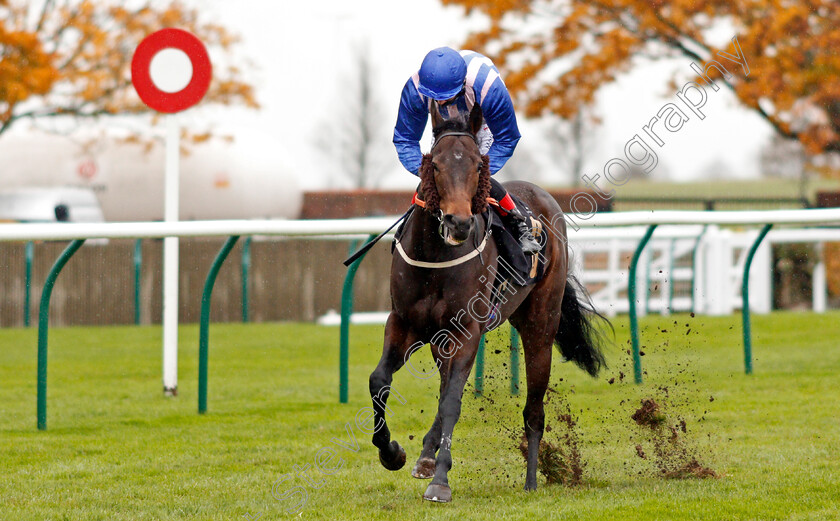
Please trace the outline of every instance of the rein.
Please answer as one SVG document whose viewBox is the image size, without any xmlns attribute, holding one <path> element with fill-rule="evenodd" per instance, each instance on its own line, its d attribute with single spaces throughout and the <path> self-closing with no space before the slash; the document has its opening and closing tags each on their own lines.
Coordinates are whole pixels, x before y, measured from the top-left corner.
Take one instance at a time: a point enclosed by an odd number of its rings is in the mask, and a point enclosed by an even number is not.
<svg viewBox="0 0 840 521">
<path fill-rule="evenodd" d="M 412 200 L 412 204 L 425 209 L 426 207 L 426 202 L 419 198 L 418 194 L 415 193 Z M 487 197 L 486 200 L 487 203 L 494 206 L 499 207 L 499 202 L 492 197 Z"/>
<path fill-rule="evenodd" d="M 411 259 L 402 247 L 399 239 L 395 237 L 394 241 L 396 250 L 407 264 L 417 267 L 432 269 L 441 269 L 456 266 L 466 262 L 481 254 L 486 246 L 488 239 L 491 234 L 492 216 L 492 212 L 489 212 L 484 236 L 480 244 L 476 245 L 474 249 L 468 253 L 458 258 L 446 261 L 430 262 Z M 420 201 L 417 197 L 415 193 L 415 201 Z"/>
</svg>

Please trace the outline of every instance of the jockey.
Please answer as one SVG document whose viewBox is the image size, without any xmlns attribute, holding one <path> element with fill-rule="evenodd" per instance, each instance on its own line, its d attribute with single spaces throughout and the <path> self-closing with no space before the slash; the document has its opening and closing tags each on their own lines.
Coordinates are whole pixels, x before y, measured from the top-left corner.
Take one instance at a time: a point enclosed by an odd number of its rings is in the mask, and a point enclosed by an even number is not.
<svg viewBox="0 0 840 521">
<path fill-rule="evenodd" d="M 481 107 L 485 123 L 476 137 L 479 144 L 480 154 L 489 156 L 489 167 L 491 176 L 500 170 L 512 155 L 520 137 L 512 102 L 498 71 L 489 58 L 472 51 L 456 51 L 446 46 L 428 52 L 422 63 L 419 71 L 408 80 L 402 92 L 400 106 L 393 139 L 400 161 L 409 172 L 418 175 L 422 157 L 419 141 L 423 134 L 430 109 L 430 103 L 437 103 L 441 115 L 446 118 L 469 113 L 476 102 Z M 497 181 L 491 177 L 491 196 L 499 202 L 501 214 L 511 220 L 523 250 L 527 254 L 535 254 L 541 249 L 528 227 L 525 217 L 519 210 L 505 188 Z"/>
</svg>

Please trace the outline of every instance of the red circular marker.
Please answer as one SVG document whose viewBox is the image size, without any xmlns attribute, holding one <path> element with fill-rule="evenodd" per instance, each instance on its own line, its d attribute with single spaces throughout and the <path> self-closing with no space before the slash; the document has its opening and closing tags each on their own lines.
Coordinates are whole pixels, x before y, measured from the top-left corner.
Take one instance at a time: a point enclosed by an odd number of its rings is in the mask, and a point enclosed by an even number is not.
<svg viewBox="0 0 840 521">
<path fill-rule="evenodd" d="M 207 92 L 212 76 L 212 68 L 206 48 L 196 36 L 185 30 L 173 28 L 167 28 L 155 32 L 143 39 L 136 49 L 132 59 L 131 70 L 132 82 L 141 100 L 149 107 L 163 113 L 175 113 L 186 109 L 198 103 Z M 193 70 L 192 77 L 188 85 L 178 92 L 170 93 L 160 90 L 152 80 L 150 72 L 151 61 L 158 52 L 168 48 L 178 49 L 185 53 L 190 60 Z"/>
<path fill-rule="evenodd" d="M 96 175 L 97 171 L 97 166 L 94 160 L 90 159 L 87 159 L 79 163 L 77 170 L 78 175 L 82 178 L 88 180 L 92 179 Z"/>
</svg>

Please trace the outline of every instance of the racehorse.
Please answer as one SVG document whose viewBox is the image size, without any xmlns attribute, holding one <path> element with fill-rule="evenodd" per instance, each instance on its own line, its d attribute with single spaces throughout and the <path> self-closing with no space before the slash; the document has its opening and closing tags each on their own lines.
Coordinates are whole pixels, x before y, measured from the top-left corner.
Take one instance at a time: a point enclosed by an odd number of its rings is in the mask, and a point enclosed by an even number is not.
<svg viewBox="0 0 840 521">
<path fill-rule="evenodd" d="M 442 502 L 452 501 L 447 475 L 452 465 L 452 433 L 461 411 L 462 395 L 490 314 L 476 309 L 492 300 L 493 280 L 500 270 L 498 250 L 493 240 L 488 240 L 488 224 L 483 217 L 489 193 L 489 173 L 487 156 L 481 157 L 475 136 L 484 123 L 478 103 L 467 117 L 442 119 L 434 102 L 431 107 L 434 141 L 431 152 L 424 157 L 421 169 L 421 193 L 425 200 L 425 212 L 417 207 L 406 220 L 395 248 L 403 250 L 392 258 L 390 285 L 392 308 L 386 324 L 382 357 L 368 380 L 374 409 L 373 443 L 379 450 L 380 463 L 388 470 L 399 470 L 406 462 L 406 451 L 391 437 L 384 414 L 393 374 L 409 361 L 411 354 L 428 343 L 440 376 L 440 393 L 437 414 L 423 441 L 422 451 L 412 472 L 413 477 L 432 480 L 423 496 L 427 500 Z M 564 359 L 570 360 L 594 377 L 605 363 L 592 321 L 595 314 L 585 289 L 570 276 L 565 222 L 559 205 L 547 192 L 528 182 L 509 182 L 505 187 L 539 215 L 551 219 L 552 229 L 543 233 L 544 277 L 530 286 L 511 285 L 496 312 L 495 320 L 508 320 L 518 331 L 523 342 L 527 379 L 527 398 L 523 413 L 528 448 L 525 490 L 536 490 L 539 446 L 545 423 L 543 400 L 549 381 L 553 344 L 557 345 Z"/>
</svg>

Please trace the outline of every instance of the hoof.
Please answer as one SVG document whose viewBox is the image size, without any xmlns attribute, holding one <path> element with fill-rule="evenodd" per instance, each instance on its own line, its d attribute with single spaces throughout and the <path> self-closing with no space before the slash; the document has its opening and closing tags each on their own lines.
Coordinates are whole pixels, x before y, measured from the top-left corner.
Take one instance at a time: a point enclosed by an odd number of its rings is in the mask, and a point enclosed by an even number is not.
<svg viewBox="0 0 840 521">
<path fill-rule="evenodd" d="M 434 475 L 436 467 L 436 461 L 432 458 L 420 458 L 417 462 L 411 473 L 414 478 L 421 479 L 431 479 Z"/>
<path fill-rule="evenodd" d="M 423 496 L 424 499 L 435 502 L 447 503 L 451 501 L 451 490 L 448 485 L 431 483 L 427 488 Z"/>
<path fill-rule="evenodd" d="M 383 458 L 383 451 L 379 450 L 379 459 L 381 464 L 387 469 L 393 471 L 400 470 L 405 465 L 406 459 L 406 452 L 397 442 L 392 440 L 389 447 L 396 455 L 393 459 L 389 461 Z"/>
</svg>

